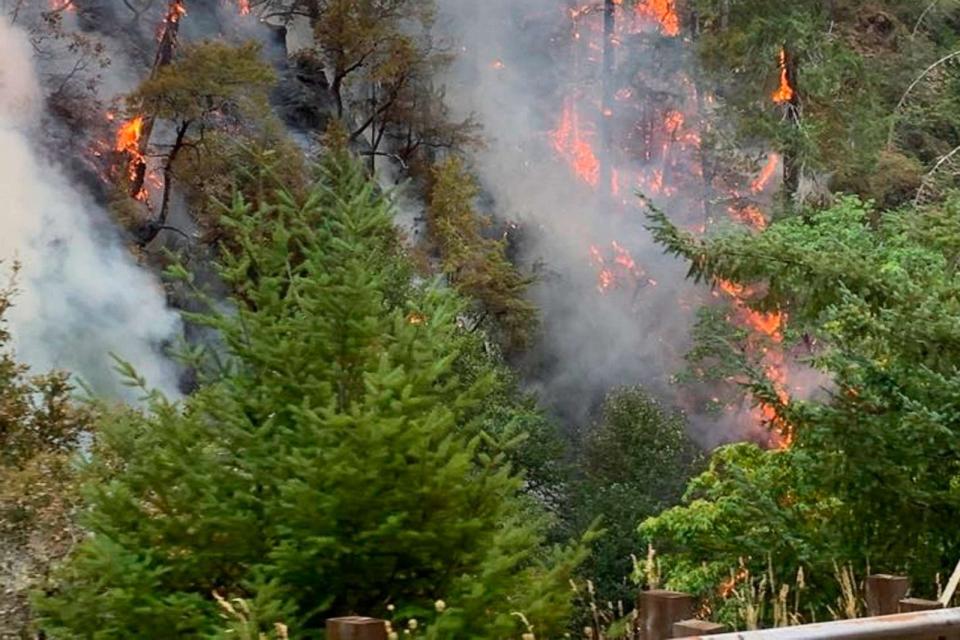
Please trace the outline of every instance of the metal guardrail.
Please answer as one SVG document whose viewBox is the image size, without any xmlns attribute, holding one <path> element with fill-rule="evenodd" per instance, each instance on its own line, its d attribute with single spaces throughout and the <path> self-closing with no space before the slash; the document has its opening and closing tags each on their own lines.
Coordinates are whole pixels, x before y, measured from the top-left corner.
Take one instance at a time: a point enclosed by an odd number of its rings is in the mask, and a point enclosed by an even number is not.
<svg viewBox="0 0 960 640">
<path fill-rule="evenodd" d="M 877 639 L 922 640 L 944 638 L 951 640 L 960 639 L 960 607 L 927 611 L 921 611 L 882 616 L 761 630 L 697 636 L 701 640 L 872 640 Z"/>
</svg>

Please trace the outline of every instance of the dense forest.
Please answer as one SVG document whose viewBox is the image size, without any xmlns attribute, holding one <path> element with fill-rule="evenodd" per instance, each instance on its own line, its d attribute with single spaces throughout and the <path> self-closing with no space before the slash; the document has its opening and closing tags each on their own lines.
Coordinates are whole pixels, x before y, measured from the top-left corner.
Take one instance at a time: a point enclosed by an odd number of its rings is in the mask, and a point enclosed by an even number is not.
<svg viewBox="0 0 960 640">
<path fill-rule="evenodd" d="M 639 592 L 669 588 L 695 597 L 695 616 L 737 631 L 866 616 L 865 578 L 877 572 L 909 577 L 913 596 L 939 598 L 960 553 L 960 231 L 960 1 L 927 0 L 0 0 L 0 594 L 0 638 L 101 639 L 166 638 L 321 639 L 329 618 L 359 614 L 386 620 L 385 638 L 645 639 L 636 611 Z"/>
</svg>

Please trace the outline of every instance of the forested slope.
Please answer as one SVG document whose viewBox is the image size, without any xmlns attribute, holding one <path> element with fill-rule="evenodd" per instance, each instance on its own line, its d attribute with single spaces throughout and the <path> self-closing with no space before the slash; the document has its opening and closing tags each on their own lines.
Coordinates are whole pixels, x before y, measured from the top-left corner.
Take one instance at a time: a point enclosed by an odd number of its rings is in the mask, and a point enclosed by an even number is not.
<svg viewBox="0 0 960 640">
<path fill-rule="evenodd" d="M 328 617 L 361 613 L 390 620 L 392 634 L 433 638 L 636 638 L 636 591 L 664 587 L 694 594 L 699 614 L 738 628 L 792 624 L 862 613 L 862 581 L 869 572 L 909 575 L 915 595 L 934 596 L 960 557 L 960 385 L 960 197 L 957 186 L 960 139 L 960 7 L 952 0 L 799 0 L 635 0 L 460 3 L 454 0 L 277 0 L 133 2 L 73 0 L 62 5 L 4 7 L 6 45 L 0 115 L 15 172 L 0 212 L 0 264 L 13 280 L 0 299 L 0 636 L 65 638 L 322 638 Z"/>
</svg>

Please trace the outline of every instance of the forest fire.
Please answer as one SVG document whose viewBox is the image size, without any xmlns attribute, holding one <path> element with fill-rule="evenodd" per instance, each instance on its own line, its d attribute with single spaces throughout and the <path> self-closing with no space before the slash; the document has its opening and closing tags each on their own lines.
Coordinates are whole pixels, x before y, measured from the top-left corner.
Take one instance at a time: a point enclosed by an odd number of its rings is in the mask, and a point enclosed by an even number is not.
<svg viewBox="0 0 960 640">
<path fill-rule="evenodd" d="M 764 375 L 772 386 L 780 404 L 784 406 L 790 403 L 790 396 L 786 389 L 787 381 L 786 365 L 782 345 L 786 314 L 779 312 L 762 313 L 749 308 L 746 302 L 754 293 L 754 289 L 721 279 L 716 286 L 733 300 L 736 322 L 749 330 L 748 343 L 748 350 L 760 355 L 760 362 Z M 775 406 L 765 402 L 760 402 L 751 414 L 759 422 L 769 427 L 772 435 L 772 444 L 781 449 L 790 447 L 793 439 L 792 427 L 779 416 Z"/>
<path fill-rule="evenodd" d="M 795 96 L 795 91 L 790 82 L 787 54 L 786 49 L 782 47 L 778 57 L 778 64 L 780 72 L 779 86 L 772 96 L 772 100 L 778 104 L 785 104 L 791 102 Z"/>
<path fill-rule="evenodd" d="M 584 96 L 578 87 L 564 97 L 556 127 L 549 134 L 552 147 L 566 162 L 580 181 L 594 188 L 601 187 L 613 196 L 639 188 L 656 195 L 671 195 L 676 189 L 666 181 L 667 164 L 678 164 L 672 147 L 682 150 L 699 148 L 699 133 L 688 125 L 684 110 L 667 108 L 658 117 L 646 111 L 634 87 L 627 85 L 604 89 L 604 96 Z M 680 26 L 675 0 L 648 0 L 635 4 L 632 11 L 626 10 L 622 1 L 615 0 L 613 19 L 608 25 L 602 2 L 568 8 L 566 12 L 572 26 L 572 64 L 580 75 L 589 67 L 609 78 L 613 71 L 615 51 L 630 35 L 656 29 L 662 36 L 678 36 Z M 610 141 L 604 131 L 614 127 L 621 128 L 630 126 L 629 119 L 634 119 L 634 131 L 623 141 L 621 149 L 608 149 Z M 648 165 L 655 163 L 662 166 L 648 166 L 640 172 L 635 166 L 638 161 Z M 695 168 L 690 171 L 699 176 Z"/>
<path fill-rule="evenodd" d="M 588 96 L 582 86 L 574 87 L 564 96 L 555 128 L 549 132 L 550 145 L 579 181 L 595 192 L 617 198 L 637 189 L 648 196 L 664 199 L 685 199 L 685 193 L 695 191 L 703 177 L 696 85 L 687 77 L 678 78 L 676 100 L 653 109 L 645 102 L 643 84 L 605 85 L 616 77 L 616 49 L 633 34 L 657 32 L 662 38 L 679 36 L 680 23 L 675 0 L 644 0 L 627 12 L 624 2 L 614 2 L 613 28 L 600 4 L 588 4 L 567 10 L 572 24 L 571 61 L 577 76 L 596 72 L 603 80 L 603 90 Z M 723 280 L 716 286 L 732 303 L 731 320 L 747 332 L 747 349 L 773 387 L 780 405 L 788 404 L 786 364 L 782 346 L 786 315 L 779 312 L 758 312 L 749 307 L 756 290 Z M 638 291 L 646 285 L 655 285 L 627 248 L 627 241 L 595 241 L 589 247 L 590 262 L 597 268 L 597 291 L 606 294 L 618 289 Z M 788 426 L 780 418 L 775 403 L 760 402 L 749 414 L 747 429 L 755 433 L 759 425 L 766 426 L 772 446 L 788 447 L 792 437 Z M 731 219 L 759 232 L 769 225 L 761 208 L 737 190 L 730 193 L 734 203 L 726 209 Z M 783 162 L 779 154 L 769 152 L 759 172 L 743 191 L 757 196 L 766 192 L 777 176 Z M 787 73 L 787 52 L 780 52 L 781 86 L 774 99 L 787 102 L 795 97 Z M 606 204 L 630 210 L 632 200 L 626 199 Z M 703 220 L 687 220 L 691 227 L 704 228 Z"/>
<path fill-rule="evenodd" d="M 736 572 L 731 573 L 730 577 L 722 583 L 719 589 L 720 596 L 725 599 L 731 597 L 736 590 L 737 586 L 747 580 L 750 576 L 749 570 L 742 564 Z"/>
<path fill-rule="evenodd" d="M 187 13 L 184 2 L 183 0 L 172 0 L 169 5 L 165 18 L 165 23 L 173 24 L 177 24 L 183 16 Z"/>
<path fill-rule="evenodd" d="M 76 12 L 76 8 L 72 0 L 49 0 L 48 6 L 50 11 L 55 13 L 57 12 L 66 11 L 72 13 Z"/>
<path fill-rule="evenodd" d="M 765 164 L 758 177 L 751 183 L 750 188 L 753 193 L 756 194 L 763 192 L 769 184 L 779 167 L 781 158 L 778 153 L 770 153 Z"/>
<path fill-rule="evenodd" d="M 114 150 L 128 156 L 126 173 L 131 182 L 135 182 L 138 177 L 138 173 L 146 161 L 140 149 L 144 125 L 144 118 L 139 115 L 123 123 L 117 131 Z M 146 196 L 145 191 L 141 188 L 135 196 L 139 200 L 143 200 Z M 113 119 L 112 114 L 108 114 L 108 121 Z"/>
<path fill-rule="evenodd" d="M 564 104 L 561 119 L 556 130 L 550 134 L 553 147 L 561 157 L 565 158 L 578 177 L 591 186 L 596 186 L 599 179 L 600 163 L 589 141 L 592 136 L 592 131 L 585 130 L 581 123 L 577 107 L 572 97 L 566 100 Z"/>
<path fill-rule="evenodd" d="M 658 25 L 662 33 L 667 36 L 673 37 L 679 35 L 680 29 L 680 22 L 676 7 L 676 0 L 647 0 L 636 5 L 635 10 L 637 16 L 643 21 L 653 22 Z"/>
<path fill-rule="evenodd" d="M 122 125 L 117 132 L 115 149 L 118 151 L 128 152 L 135 156 L 139 156 L 139 143 L 142 135 L 142 131 L 144 120 L 142 116 L 136 116 Z M 107 119 L 112 119 L 109 115 Z"/>
<path fill-rule="evenodd" d="M 632 284 L 636 287 L 649 285 L 654 287 L 657 282 L 648 278 L 644 279 L 645 274 L 643 269 L 637 264 L 629 251 L 616 241 L 612 241 L 610 245 L 612 257 L 607 258 L 598 246 L 591 245 L 589 249 L 592 263 L 598 267 L 597 287 L 600 292 L 606 292 L 616 287 Z"/>
<path fill-rule="evenodd" d="M 238 0 L 238 10 L 241 16 L 245 16 L 249 15 L 251 11 L 250 0 Z"/>
<path fill-rule="evenodd" d="M 757 206 L 750 204 L 739 207 L 729 207 L 728 212 L 731 218 L 756 230 L 761 230 L 765 229 L 768 223 L 764 215 Z"/>
</svg>

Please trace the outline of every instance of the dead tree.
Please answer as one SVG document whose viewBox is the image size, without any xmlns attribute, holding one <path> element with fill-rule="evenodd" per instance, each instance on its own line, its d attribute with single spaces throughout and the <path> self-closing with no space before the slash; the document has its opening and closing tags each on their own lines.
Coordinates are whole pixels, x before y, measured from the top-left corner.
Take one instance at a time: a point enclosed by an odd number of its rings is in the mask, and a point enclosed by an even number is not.
<svg viewBox="0 0 960 640">
<path fill-rule="evenodd" d="M 168 66 L 172 61 L 178 40 L 179 24 L 186 11 L 183 0 L 170 0 L 164 21 L 164 25 L 150 77 L 155 77 L 163 67 Z M 130 192 L 131 197 L 137 197 L 143 189 L 147 167 L 146 158 L 150 140 L 156 117 L 150 114 L 145 114 L 138 144 L 138 152 Z"/>
<path fill-rule="evenodd" d="M 797 139 L 801 134 L 800 130 L 801 122 L 801 100 L 797 82 L 798 76 L 798 67 L 795 55 L 789 45 L 783 44 L 780 65 L 784 80 L 790 91 L 789 98 L 783 101 L 784 116 L 793 126 L 795 130 L 791 139 L 784 145 L 783 154 L 783 175 L 784 187 L 786 195 L 791 198 L 796 194 L 799 187 L 802 169 L 802 164 L 798 154 L 799 143 Z"/>
<path fill-rule="evenodd" d="M 602 154 L 600 166 L 600 189 L 612 191 L 611 185 L 612 173 L 611 163 L 612 141 L 612 124 L 614 93 L 616 5 L 614 0 L 604 0 L 603 17 L 603 36 L 604 40 L 603 51 L 602 84 L 601 117 L 601 128 Z"/>
</svg>

